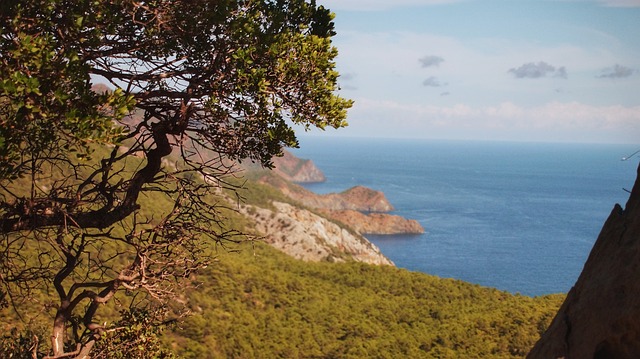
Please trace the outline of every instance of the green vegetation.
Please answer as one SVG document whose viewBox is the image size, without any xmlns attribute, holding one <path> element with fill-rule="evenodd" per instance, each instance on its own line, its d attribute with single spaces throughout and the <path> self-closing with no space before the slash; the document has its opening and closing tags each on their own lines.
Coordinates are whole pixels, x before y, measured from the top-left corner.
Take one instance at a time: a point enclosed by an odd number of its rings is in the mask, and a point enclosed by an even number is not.
<svg viewBox="0 0 640 359">
<path fill-rule="evenodd" d="M 550 323 L 564 296 L 556 295 L 534 298 L 511 294 L 455 280 L 445 279 L 386 266 L 381 267 L 354 262 L 340 263 L 308 263 L 296 260 L 260 242 L 247 242 L 208 250 L 215 259 L 211 265 L 192 277 L 184 288 L 189 288 L 176 300 L 185 304 L 191 314 L 180 318 L 158 339 L 159 332 L 143 309 L 124 313 L 124 319 L 129 319 L 129 326 L 100 341 L 94 353 L 105 358 L 146 357 L 136 351 L 154 349 L 163 358 L 170 351 L 183 358 L 259 358 L 272 357 L 295 358 L 358 358 L 367 357 L 390 358 L 402 357 L 443 358 L 473 357 L 492 358 L 523 357 Z M 33 318 L 34 309 L 53 301 L 42 294 L 34 297 L 37 303 L 27 303 L 30 323 L 21 323 L 19 318 L 7 310 L 0 313 L 0 328 L 4 328 L 9 338 L 3 342 L 5 350 L 27 348 L 31 345 L 31 335 L 23 333 L 28 329 L 46 339 L 50 319 L 55 313 L 50 309 Z M 265 204 L 271 194 L 280 199 L 281 194 L 269 187 L 248 180 L 243 196 L 250 204 Z M 106 306 L 97 319 L 120 327 L 123 322 L 118 312 L 129 305 L 134 296 L 120 295 L 116 301 Z M 250 222 L 229 209 L 225 214 L 234 228 L 247 230 Z M 166 207 L 162 202 L 156 202 L 161 210 Z M 134 341 L 140 337 L 145 338 L 144 343 Z M 9 328 L 21 329 L 10 334 Z"/>
<path fill-rule="evenodd" d="M 237 186 L 241 186 L 245 189 L 239 193 L 243 202 L 249 204 L 265 208 L 274 209 L 271 202 L 275 201 L 294 204 L 293 200 L 285 195 L 280 191 L 272 186 L 257 182 L 262 176 L 276 176 L 267 170 L 262 169 L 258 170 L 251 170 L 242 174 L 245 176 L 241 183 L 238 179 L 234 184 Z"/>
<path fill-rule="evenodd" d="M 252 247 L 243 244 L 241 253 L 219 253 L 219 261 L 202 272 L 196 279 L 199 288 L 189 293 L 189 306 L 193 313 L 170 335 L 165 336 L 164 342 L 185 358 L 338 358 L 496 358 L 523 357 L 550 323 L 564 296 L 556 295 L 534 298 L 511 294 L 455 280 L 441 278 L 390 267 L 381 267 L 358 263 L 307 263 L 295 260 L 263 244 L 255 243 Z"/>
<path fill-rule="evenodd" d="M 173 303 L 183 289 L 180 282 L 208 264 L 207 251 L 216 244 L 234 243 L 244 237 L 235 228 L 249 226 L 237 218 L 220 192 L 234 193 L 238 188 L 231 181 L 236 161 L 252 161 L 268 168 L 285 147 L 298 145 L 293 123 L 304 128 L 346 127 L 346 115 L 353 102 L 337 95 L 336 50 L 330 41 L 335 34 L 332 12 L 310 0 L 153 1 L 123 0 L 119 1 L 5 0 L 0 4 L 0 308 L 25 303 L 44 312 L 53 312 L 46 341 L 33 343 L 34 353 L 40 351 L 55 358 L 86 358 L 100 349 L 105 338 L 122 350 L 128 351 L 121 320 L 132 319 L 107 305 L 114 300 L 138 313 L 152 302 Z M 106 82 L 100 88 L 91 86 L 95 80 Z M 154 327 L 156 317 L 151 321 L 135 321 Z"/>
<path fill-rule="evenodd" d="M 246 159 L 268 167 L 285 146 L 298 145 L 291 123 L 308 128 L 344 127 L 350 101 L 337 96 L 333 14 L 313 1 L 296 0 L 228 1 L 117 1 L 5 0 L 0 6 L 0 299 L 0 358 L 170 358 L 169 349 L 187 358 L 352 357 L 520 357 L 531 346 L 560 303 L 559 297 L 533 299 L 393 268 L 356 264 L 302 263 L 259 243 L 243 243 L 241 253 L 229 252 L 252 226 L 234 210 L 243 194 L 249 203 L 268 206 L 271 199 L 285 200 L 275 189 L 253 184 L 246 193 L 236 196 L 243 182 L 233 177 L 233 162 Z M 91 88 L 91 78 L 102 78 L 113 90 L 96 93 Z M 161 335 L 169 314 L 178 318 L 172 332 Z M 184 305 L 192 311 L 191 316 L 179 316 Z"/>
</svg>

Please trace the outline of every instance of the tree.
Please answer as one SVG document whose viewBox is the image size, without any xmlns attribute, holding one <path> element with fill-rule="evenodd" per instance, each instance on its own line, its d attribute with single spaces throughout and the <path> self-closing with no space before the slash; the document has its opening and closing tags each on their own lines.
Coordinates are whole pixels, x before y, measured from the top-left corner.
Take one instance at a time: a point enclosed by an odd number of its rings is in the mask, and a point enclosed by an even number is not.
<svg viewBox="0 0 640 359">
<path fill-rule="evenodd" d="M 345 126 L 346 111 L 352 103 L 336 95 L 338 74 L 335 70 L 336 49 L 330 43 L 335 30 L 329 10 L 303 0 L 175 0 L 135 1 L 4 0 L 0 6 L 0 236 L 0 298 L 13 305 L 37 291 L 52 288 L 57 298 L 49 358 L 85 357 L 107 329 L 96 320 L 99 307 L 123 292 L 141 292 L 158 301 L 175 298 L 175 284 L 209 262 L 203 252 L 208 244 L 240 239 L 238 232 L 227 229 L 221 189 L 239 188 L 227 179 L 233 172 L 233 161 L 251 160 L 267 167 L 284 146 L 298 145 L 292 124 L 320 128 Z M 112 90 L 94 91 L 91 83 L 106 82 Z"/>
</svg>

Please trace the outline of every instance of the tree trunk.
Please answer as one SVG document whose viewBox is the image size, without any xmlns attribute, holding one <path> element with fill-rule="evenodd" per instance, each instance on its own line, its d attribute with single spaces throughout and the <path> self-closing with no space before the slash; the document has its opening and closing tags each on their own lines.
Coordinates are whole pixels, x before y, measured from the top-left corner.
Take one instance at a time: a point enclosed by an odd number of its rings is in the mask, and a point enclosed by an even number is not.
<svg viewBox="0 0 640 359">
<path fill-rule="evenodd" d="M 65 309 L 61 308 L 57 311 L 54 323 L 52 333 L 51 342 L 53 354 L 53 357 L 57 357 L 64 354 L 64 341 L 66 324 L 68 317 Z"/>
</svg>

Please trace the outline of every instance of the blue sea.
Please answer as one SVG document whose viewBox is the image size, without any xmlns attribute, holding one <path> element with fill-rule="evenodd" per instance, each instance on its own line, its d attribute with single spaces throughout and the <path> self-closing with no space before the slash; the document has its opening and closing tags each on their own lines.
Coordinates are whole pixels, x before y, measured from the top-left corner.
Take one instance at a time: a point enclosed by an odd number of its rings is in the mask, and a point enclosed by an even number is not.
<svg viewBox="0 0 640 359">
<path fill-rule="evenodd" d="M 625 204 L 635 179 L 638 156 L 625 161 L 620 159 L 638 150 L 640 146 L 628 145 L 487 142 L 347 138 L 341 137 L 309 136 L 300 139 L 301 148 L 293 151 L 297 156 L 313 160 L 327 178 L 326 182 L 304 186 L 317 193 L 340 192 L 357 185 L 363 185 L 383 192 L 396 209 L 394 213 L 420 222 L 427 232 L 421 235 L 366 236 L 399 267 L 443 277 L 460 279 L 469 282 L 531 296 L 568 292 L 578 277 L 603 224 L 616 203 Z"/>
</svg>

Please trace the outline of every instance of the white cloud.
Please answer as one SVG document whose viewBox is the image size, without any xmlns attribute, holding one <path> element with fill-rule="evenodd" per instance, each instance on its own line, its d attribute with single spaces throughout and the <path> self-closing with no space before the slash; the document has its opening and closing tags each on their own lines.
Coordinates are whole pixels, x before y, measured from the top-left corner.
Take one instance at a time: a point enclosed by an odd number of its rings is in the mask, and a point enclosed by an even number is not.
<svg viewBox="0 0 640 359">
<path fill-rule="evenodd" d="M 404 7 L 421 7 L 464 2 L 470 0 L 395 0 L 391 1 L 387 0 L 319 0 L 318 4 L 333 10 L 362 11 L 380 11 Z M 594 1 L 599 4 L 606 7 L 620 7 L 625 8 L 640 7 L 640 0 L 586 0 L 590 2 Z M 565 1 L 586 1 L 584 0 L 562 0 Z"/>
<path fill-rule="evenodd" d="M 339 49 L 338 68 L 341 73 L 358 72 L 357 82 L 358 94 L 349 93 L 349 97 L 356 95 L 371 98 L 400 100 L 401 97 L 415 102 L 424 101 L 426 92 L 433 95 L 429 90 L 447 85 L 447 89 L 456 96 L 441 96 L 438 98 L 459 101 L 464 97 L 471 102 L 490 100 L 494 102 L 500 97 L 501 90 L 493 90 L 497 87 L 508 88 L 513 81 L 505 70 L 520 62 L 520 52 L 516 52 L 507 44 L 499 49 L 485 54 L 483 46 L 468 45 L 454 38 L 427 34 L 418 34 L 409 32 L 375 33 L 342 32 L 336 40 L 336 45 Z M 424 68 L 418 59 L 424 58 L 424 53 L 435 53 L 447 60 L 440 63 L 438 67 Z"/>
<path fill-rule="evenodd" d="M 619 61 L 637 68 L 637 60 L 633 61 L 606 48 L 561 44 L 546 45 L 535 42 L 495 38 L 463 39 L 432 34 L 403 31 L 367 33 L 352 31 L 344 31 L 339 34 L 335 43 L 339 50 L 338 68 L 341 73 L 358 73 L 357 83 L 350 84 L 358 90 L 358 94 L 350 87 L 347 96 L 361 96 L 379 100 L 388 99 L 407 102 L 434 101 L 433 85 L 446 85 L 450 96 L 436 96 L 442 102 L 459 102 L 476 105 L 509 101 L 519 104 L 535 105 L 557 100 L 604 104 L 634 104 L 633 100 L 628 93 L 630 88 L 616 87 L 596 78 L 606 68 Z M 513 68 L 516 72 L 520 65 L 529 63 L 533 59 L 543 59 L 554 71 L 545 72 L 546 81 L 514 81 L 514 74 L 507 71 Z M 437 67 L 423 67 L 419 59 L 424 59 L 426 54 L 444 59 Z M 640 76 L 633 76 L 627 85 L 634 86 L 640 82 Z M 603 90 L 602 85 L 610 86 Z"/>
<path fill-rule="evenodd" d="M 581 2 L 596 3 L 602 6 L 607 7 L 624 7 L 628 8 L 633 7 L 640 7 L 640 0 L 557 0 L 555 1 L 572 2 Z"/>
<path fill-rule="evenodd" d="M 472 138 L 495 140 L 511 140 L 581 142 L 609 142 L 638 143 L 640 139 L 640 106 L 597 106 L 576 102 L 550 102 L 539 106 L 523 107 L 510 102 L 505 102 L 492 106 L 481 106 L 475 107 L 463 104 L 447 106 L 405 104 L 393 101 L 378 101 L 362 98 L 356 99 L 356 103 L 349 116 L 349 132 L 365 135 L 382 137 L 386 136 L 463 139 Z"/>
<path fill-rule="evenodd" d="M 338 32 L 334 43 L 339 50 L 338 70 L 345 73 L 358 73 L 357 80 L 343 94 L 357 101 L 349 116 L 350 125 L 344 135 L 449 138 L 477 138 L 511 140 L 540 140 L 610 142 L 640 142 L 640 108 L 635 91 L 640 85 L 638 49 L 617 33 L 586 23 L 568 21 L 558 29 L 568 32 L 548 40 L 534 32 L 522 37 L 507 30 L 503 32 L 448 32 L 441 23 L 437 29 L 428 26 L 398 27 L 404 30 L 392 31 L 393 26 L 352 26 Z M 359 6 L 363 9 L 378 6 L 432 5 L 438 2 L 413 0 L 385 1 L 342 0 L 338 6 Z M 598 77 L 627 77 L 630 69 L 637 71 L 623 81 L 604 80 Z M 606 1 L 607 6 L 630 6 L 619 1 Z M 591 2 L 589 8 L 592 12 L 597 0 L 565 0 Z M 437 12 L 441 7 L 432 7 L 425 11 Z M 537 81 L 529 78 L 545 78 Z"/>
</svg>

